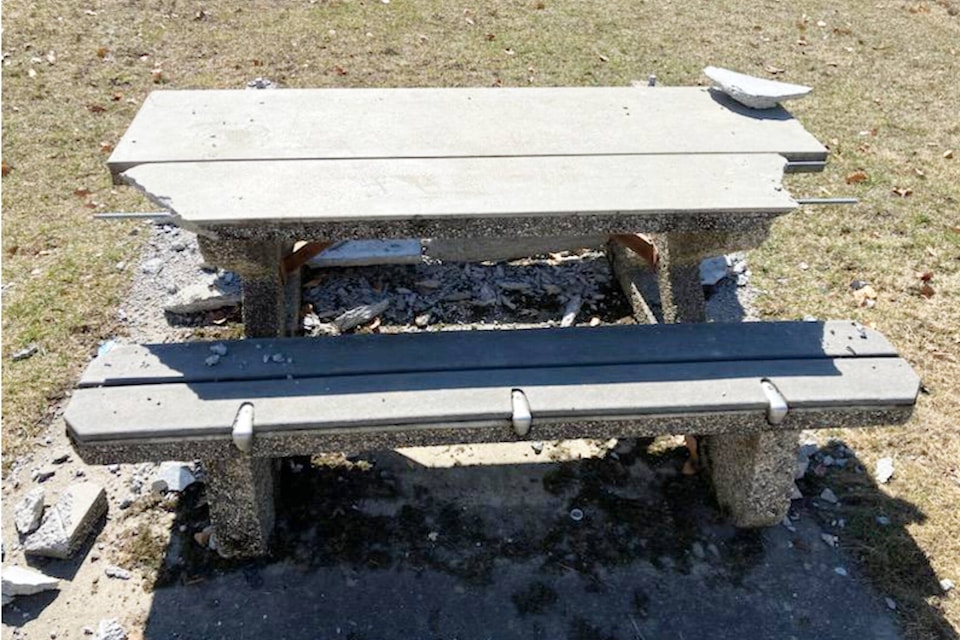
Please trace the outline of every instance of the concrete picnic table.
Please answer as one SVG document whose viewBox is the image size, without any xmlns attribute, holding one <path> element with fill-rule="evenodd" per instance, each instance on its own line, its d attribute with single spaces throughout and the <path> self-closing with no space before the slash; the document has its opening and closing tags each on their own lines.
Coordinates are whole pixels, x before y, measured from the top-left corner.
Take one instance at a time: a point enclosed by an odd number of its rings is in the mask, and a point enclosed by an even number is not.
<svg viewBox="0 0 960 640">
<path fill-rule="evenodd" d="M 584 87 L 580 88 L 450 88 L 226 90 L 155 91 L 148 97 L 107 163 L 116 181 L 132 184 L 170 212 L 177 224 L 196 232 L 206 261 L 241 274 L 244 282 L 244 324 L 248 338 L 284 335 L 284 259 L 298 242 L 381 238 L 563 238 L 644 233 L 655 234 L 660 258 L 659 280 L 665 320 L 700 321 L 705 317 L 697 264 L 703 257 L 757 246 L 766 237 L 771 220 L 799 206 L 781 184 L 783 172 L 822 170 L 828 151 L 783 108 L 752 110 L 718 92 L 701 87 Z"/>
</svg>

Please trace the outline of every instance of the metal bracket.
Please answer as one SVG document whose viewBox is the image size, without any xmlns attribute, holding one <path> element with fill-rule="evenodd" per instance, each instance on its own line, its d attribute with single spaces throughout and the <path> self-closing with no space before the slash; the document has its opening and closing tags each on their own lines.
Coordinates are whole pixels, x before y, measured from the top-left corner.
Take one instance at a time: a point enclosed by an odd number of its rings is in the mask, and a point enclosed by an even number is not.
<svg viewBox="0 0 960 640">
<path fill-rule="evenodd" d="M 232 431 L 232 439 L 235 446 L 242 452 L 250 454 L 252 447 L 253 433 L 254 407 L 252 403 L 243 403 L 239 409 L 233 424 Z"/>
<path fill-rule="evenodd" d="M 767 419 L 768 423 L 772 425 L 778 425 L 786 418 L 789 408 L 786 400 L 773 383 L 764 378 L 761 382 L 761 386 L 768 400 Z"/>
<path fill-rule="evenodd" d="M 518 436 L 523 437 L 528 434 L 532 423 L 532 416 L 529 403 L 525 395 L 522 390 L 514 389 L 511 394 L 512 402 L 512 425 L 515 432 Z"/>
</svg>

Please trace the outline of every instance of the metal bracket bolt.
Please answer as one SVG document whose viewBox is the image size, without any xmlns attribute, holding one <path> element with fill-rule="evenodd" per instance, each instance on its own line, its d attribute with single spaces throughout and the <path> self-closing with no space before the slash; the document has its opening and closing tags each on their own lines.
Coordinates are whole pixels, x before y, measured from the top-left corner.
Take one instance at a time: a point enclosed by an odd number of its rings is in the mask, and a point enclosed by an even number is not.
<svg viewBox="0 0 960 640">
<path fill-rule="evenodd" d="M 232 431 L 232 439 L 234 444 L 241 452 L 250 453 L 252 448 L 254 413 L 254 406 L 250 403 L 243 403 L 239 409 L 233 424 Z"/>
<path fill-rule="evenodd" d="M 769 380 L 763 379 L 761 382 L 761 386 L 768 400 L 767 419 L 768 423 L 772 425 L 778 425 L 786 418 L 789 408 L 786 400 L 773 383 Z"/>
<path fill-rule="evenodd" d="M 529 403 L 523 391 L 514 388 L 511 395 L 512 397 L 512 425 L 515 432 L 518 436 L 523 437 L 528 434 L 532 423 L 532 416 Z"/>
</svg>

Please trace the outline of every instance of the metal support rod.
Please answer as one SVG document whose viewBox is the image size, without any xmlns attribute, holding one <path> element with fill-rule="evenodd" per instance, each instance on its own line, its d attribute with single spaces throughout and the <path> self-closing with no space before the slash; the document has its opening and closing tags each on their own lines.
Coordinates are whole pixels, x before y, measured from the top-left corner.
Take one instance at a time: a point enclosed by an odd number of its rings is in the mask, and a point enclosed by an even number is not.
<svg viewBox="0 0 960 640">
<path fill-rule="evenodd" d="M 109 213 L 94 214 L 94 219 L 103 220 L 125 220 L 129 219 L 136 220 L 140 219 L 147 220 L 173 220 L 174 216 L 167 212 L 107 212 Z"/>
<path fill-rule="evenodd" d="M 803 205 L 831 205 L 854 204 L 859 204 L 859 198 L 847 197 L 840 197 L 838 198 L 797 198 L 796 203 Z"/>
</svg>

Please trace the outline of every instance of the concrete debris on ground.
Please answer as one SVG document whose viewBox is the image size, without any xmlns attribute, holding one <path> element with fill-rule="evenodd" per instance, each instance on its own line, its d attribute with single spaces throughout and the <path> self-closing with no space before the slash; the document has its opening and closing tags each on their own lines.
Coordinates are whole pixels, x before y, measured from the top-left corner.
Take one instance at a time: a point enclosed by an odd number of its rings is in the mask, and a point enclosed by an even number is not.
<svg viewBox="0 0 960 640">
<path fill-rule="evenodd" d="M 57 503 L 47 510 L 38 529 L 24 539 L 24 549 L 26 554 L 66 559 L 73 555 L 82 544 L 97 522 L 106 513 L 107 507 L 106 492 L 102 486 L 92 483 L 78 483 L 67 487 L 61 494 Z"/>
<path fill-rule="evenodd" d="M 34 343 L 31 343 L 24 348 L 17 351 L 11 355 L 11 360 L 15 362 L 27 359 L 38 353 L 40 349 L 38 344 Z"/>
<path fill-rule="evenodd" d="M 175 314 L 188 314 L 206 312 L 239 305 L 242 298 L 241 280 L 230 273 L 229 277 L 212 274 L 204 274 L 203 280 L 179 289 L 164 305 L 164 311 Z"/>
<path fill-rule="evenodd" d="M 22 500 L 17 503 L 14 513 L 15 525 L 19 533 L 26 535 L 33 532 L 40 524 L 45 504 L 45 493 L 43 488 L 37 487 L 27 493 Z"/>
<path fill-rule="evenodd" d="M 832 504 L 836 504 L 840 501 L 832 489 L 826 488 L 821 492 L 820 497 L 821 499 Z"/>
<path fill-rule="evenodd" d="M 943 579 L 939 581 L 940 586 L 944 593 L 951 591 L 955 586 L 954 582 L 950 579 L 946 578 L 948 579 Z"/>
<path fill-rule="evenodd" d="M 117 619 L 104 619 L 100 621 L 97 631 L 96 640 L 127 640 L 127 632 Z"/>
<path fill-rule="evenodd" d="M 53 578 L 33 569 L 16 566 L 3 567 L 2 574 L 2 593 L 5 603 L 16 596 L 31 595 L 50 590 L 59 589 L 59 580 Z"/>
<path fill-rule="evenodd" d="M 894 473 L 894 465 L 892 457 L 885 457 L 878 460 L 876 464 L 874 476 L 877 482 L 881 484 L 885 484 L 889 482 Z"/>
<path fill-rule="evenodd" d="M 575 298 L 581 299 L 582 318 L 599 315 L 610 306 L 610 290 L 614 288 L 613 276 L 605 256 L 601 251 L 588 251 L 576 256 L 557 254 L 505 263 L 426 263 L 343 268 L 336 272 L 337 278 L 306 278 L 303 299 L 313 310 L 304 317 L 304 329 L 312 336 L 353 329 L 379 316 L 383 326 L 405 326 L 405 330 L 428 330 L 435 326 L 480 324 L 503 325 L 511 323 L 557 325 Z M 616 317 L 603 316 L 614 323 L 630 313 L 622 301 Z"/>
<path fill-rule="evenodd" d="M 116 565 L 107 565 L 104 570 L 104 574 L 108 577 L 123 580 L 129 580 L 133 577 L 131 572 Z"/>
<path fill-rule="evenodd" d="M 732 276 L 738 286 L 746 286 L 749 281 L 750 272 L 747 266 L 745 254 L 737 252 L 732 254 L 713 257 L 705 259 L 699 265 L 701 285 L 708 287 L 717 286 L 720 282 Z"/>
<path fill-rule="evenodd" d="M 32 479 L 38 483 L 42 483 L 49 479 L 55 475 L 56 471 L 55 469 L 47 468 L 33 470 Z"/>
<path fill-rule="evenodd" d="M 161 464 L 156 476 L 151 485 L 152 492 L 161 493 L 169 491 L 176 492 L 181 492 L 196 481 L 192 464 L 181 462 L 169 461 Z"/>
</svg>

